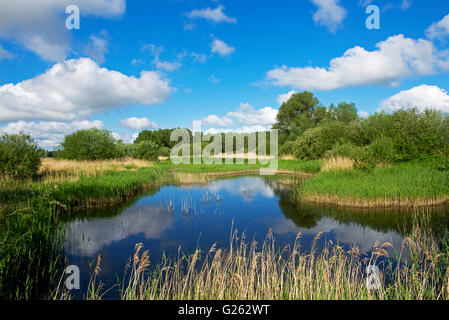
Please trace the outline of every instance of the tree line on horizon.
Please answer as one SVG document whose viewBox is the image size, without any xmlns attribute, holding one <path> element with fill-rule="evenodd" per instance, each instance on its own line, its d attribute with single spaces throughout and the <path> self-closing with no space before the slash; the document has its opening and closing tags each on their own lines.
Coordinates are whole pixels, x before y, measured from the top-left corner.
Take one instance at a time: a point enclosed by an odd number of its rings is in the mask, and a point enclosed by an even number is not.
<svg viewBox="0 0 449 320">
<path fill-rule="evenodd" d="M 440 156 L 447 157 L 449 153 L 449 115 L 430 109 L 420 112 L 417 108 L 399 110 L 393 113 L 378 112 L 365 118 L 359 117 L 355 104 L 344 102 L 326 107 L 322 105 L 312 92 L 305 91 L 291 95 L 290 99 L 282 104 L 277 115 L 276 122 L 272 128 L 279 130 L 279 154 L 289 155 L 302 160 L 313 160 L 331 157 L 346 157 L 353 160 L 357 168 L 372 168 L 380 163 L 385 164 L 396 161 L 406 161 L 425 156 Z M 156 160 L 159 156 L 168 157 L 171 149 L 179 141 L 171 141 L 170 136 L 174 129 L 142 130 L 131 145 L 115 139 L 109 130 L 92 128 L 77 131 L 66 136 L 55 151 L 45 151 L 40 148 L 32 137 L 23 133 L 13 135 L 5 134 L 0 135 L 0 175 L 24 176 L 28 177 L 36 174 L 41 159 L 44 155 L 57 158 L 79 160 L 97 160 L 130 157 L 148 160 Z M 257 152 L 257 150 L 248 150 L 248 134 L 234 133 L 233 152 Z M 244 150 L 236 150 L 235 141 L 240 134 L 245 142 Z M 201 141 L 202 148 L 211 143 L 216 135 L 211 135 L 210 141 Z M 270 149 L 270 135 L 266 135 L 267 139 L 266 151 Z M 225 140 L 222 132 L 222 152 L 225 152 Z M 188 128 L 191 144 L 193 134 Z"/>
</svg>

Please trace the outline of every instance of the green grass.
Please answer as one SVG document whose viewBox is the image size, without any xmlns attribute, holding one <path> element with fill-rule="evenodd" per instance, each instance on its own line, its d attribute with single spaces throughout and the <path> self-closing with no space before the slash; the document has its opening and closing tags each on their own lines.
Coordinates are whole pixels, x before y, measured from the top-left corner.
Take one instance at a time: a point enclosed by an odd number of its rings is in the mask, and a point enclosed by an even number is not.
<svg viewBox="0 0 449 320">
<path fill-rule="evenodd" d="M 320 172 L 322 165 L 322 161 L 320 160 L 311 160 L 307 161 L 295 160 L 279 160 L 279 169 L 284 170 L 290 171 L 301 172 L 312 174 L 315 174 Z"/>
<path fill-rule="evenodd" d="M 54 207 L 37 199 L 31 199 L 24 208 L 9 212 L 6 220 L 3 216 L 0 235 L 0 299 L 29 299 L 37 297 L 42 293 L 41 288 L 55 281 L 55 277 L 60 269 L 61 265 L 61 260 L 58 253 L 59 234 L 57 230 Z"/>
<path fill-rule="evenodd" d="M 354 201 L 354 203 L 366 201 L 385 200 L 389 203 L 404 202 L 415 200 L 424 201 L 435 201 L 449 198 L 449 170 L 442 170 L 429 166 L 424 166 L 418 162 L 412 162 L 408 163 L 399 163 L 384 167 L 380 167 L 370 170 L 347 170 L 332 172 L 323 172 L 306 181 L 300 188 L 299 196 L 309 199 L 316 199 L 317 202 L 335 199 Z"/>
<path fill-rule="evenodd" d="M 68 182 L 56 184 L 48 184 L 41 190 L 47 194 L 52 201 L 57 201 L 68 206 L 75 206 L 92 203 L 92 202 L 99 201 L 119 203 L 134 196 L 138 193 L 152 187 L 157 185 L 162 174 L 162 170 L 152 167 L 136 170 L 138 171 L 108 171 L 104 176 L 97 178 L 88 178 L 73 182 Z"/>
<path fill-rule="evenodd" d="M 175 165 L 169 161 L 160 162 L 157 166 L 166 170 L 170 170 L 187 173 L 210 173 L 229 172 L 248 171 L 257 170 L 261 168 L 267 168 L 269 164 L 262 165 L 258 163 L 256 164 L 249 164 L 247 160 L 242 164 L 237 164 L 235 158 L 233 164 L 192 164 L 185 164 Z M 317 173 L 321 170 L 322 162 L 321 160 L 306 161 L 298 160 L 278 160 L 278 169 L 281 170 L 311 174 Z"/>
</svg>

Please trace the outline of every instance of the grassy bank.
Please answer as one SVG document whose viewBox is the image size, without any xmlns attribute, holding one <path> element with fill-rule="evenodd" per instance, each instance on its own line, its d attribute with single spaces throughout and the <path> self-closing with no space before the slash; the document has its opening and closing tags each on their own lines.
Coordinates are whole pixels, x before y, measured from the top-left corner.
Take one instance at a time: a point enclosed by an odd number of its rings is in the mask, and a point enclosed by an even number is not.
<svg viewBox="0 0 449 320">
<path fill-rule="evenodd" d="M 189 184 L 206 183 L 211 180 L 223 177 L 243 175 L 254 174 L 259 174 L 261 168 L 267 168 L 269 165 L 249 164 L 245 159 L 245 162 L 241 164 L 236 163 L 235 158 L 233 164 L 212 164 L 208 165 L 204 164 L 189 164 L 174 165 L 169 161 L 167 161 L 156 164 L 156 167 L 163 168 L 163 170 L 172 174 L 173 181 L 179 184 Z M 279 160 L 278 167 L 278 173 L 281 174 L 297 175 L 305 178 L 310 177 L 321 171 L 322 161 L 307 161 L 285 160 Z"/>
<path fill-rule="evenodd" d="M 116 171 L 106 170 L 95 177 L 81 174 L 73 181 L 74 176 L 54 179 L 46 179 L 20 184 L 8 183 L 0 192 L 0 299 L 26 299 L 35 298 L 41 295 L 45 296 L 47 286 L 53 282 L 59 266 L 63 263 L 59 255 L 60 249 L 58 243 L 60 235 L 58 223 L 62 216 L 84 209 L 119 204 L 135 196 L 140 192 L 151 189 L 161 182 L 162 170 L 154 167 Z"/>
<path fill-rule="evenodd" d="M 40 297 L 43 292 L 43 288 L 54 282 L 61 269 L 62 261 L 58 254 L 60 235 L 57 228 L 57 209 L 54 205 L 32 198 L 24 207 L 8 210 L 2 213 L 0 228 L 0 299 L 30 299 Z"/>
<path fill-rule="evenodd" d="M 368 170 L 356 170 L 352 169 L 321 172 L 311 179 L 307 180 L 297 193 L 298 200 L 302 201 L 354 207 L 405 207 L 438 205 L 449 201 L 449 170 L 430 166 L 420 162 L 410 162 L 406 163 L 399 163 Z"/>
</svg>

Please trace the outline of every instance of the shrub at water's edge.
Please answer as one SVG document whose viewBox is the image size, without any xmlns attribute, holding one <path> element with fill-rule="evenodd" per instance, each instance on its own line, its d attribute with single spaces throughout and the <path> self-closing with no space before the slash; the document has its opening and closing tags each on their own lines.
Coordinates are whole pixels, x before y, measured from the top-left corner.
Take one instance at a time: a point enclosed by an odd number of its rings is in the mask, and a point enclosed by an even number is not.
<svg viewBox="0 0 449 320">
<path fill-rule="evenodd" d="M 15 178 L 29 178 L 35 176 L 38 171 L 44 151 L 38 147 L 37 143 L 28 135 L 22 133 L 10 135 L 3 133 L 0 137 L 0 176 L 9 176 Z"/>
</svg>

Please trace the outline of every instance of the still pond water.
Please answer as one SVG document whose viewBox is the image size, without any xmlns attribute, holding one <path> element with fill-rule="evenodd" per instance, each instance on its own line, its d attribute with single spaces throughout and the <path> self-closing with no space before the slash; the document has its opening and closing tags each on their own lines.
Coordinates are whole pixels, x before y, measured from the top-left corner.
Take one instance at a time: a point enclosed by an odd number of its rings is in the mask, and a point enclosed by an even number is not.
<svg viewBox="0 0 449 320">
<path fill-rule="evenodd" d="M 163 186 L 149 194 L 143 195 L 135 201 L 121 208 L 99 212 L 90 212 L 67 223 L 68 229 L 65 248 L 67 264 L 73 264 L 79 266 L 81 273 L 81 290 L 71 291 L 75 298 L 81 298 L 85 295 L 91 272 L 95 266 L 96 257 L 101 254 L 101 272 L 98 279 L 108 288 L 116 284 L 123 276 L 128 259 L 133 255 L 135 244 L 140 243 L 149 251 L 152 265 L 159 263 L 163 254 L 176 259 L 179 249 L 188 255 L 194 252 L 197 247 L 207 251 L 215 242 L 218 248 L 229 248 L 231 231 L 237 229 L 240 234 L 244 232 L 248 241 L 255 240 L 262 243 L 271 228 L 277 246 L 282 247 L 293 244 L 297 235 L 301 232 L 301 247 L 304 252 L 310 250 L 314 238 L 319 232 L 323 233 L 319 242 L 319 247 L 330 240 L 347 248 L 357 244 L 361 252 L 369 252 L 376 241 L 392 243 L 395 249 L 399 250 L 405 235 L 410 230 L 412 222 L 410 212 L 389 211 L 367 212 L 353 209 L 323 208 L 300 205 L 291 201 L 292 186 L 302 181 L 298 178 L 279 176 L 273 177 L 245 176 L 212 181 L 205 185 L 183 186 Z M 442 209 L 431 218 L 436 232 L 442 232 L 449 226 L 448 209 Z M 104 298 L 117 298 L 117 293 L 112 290 Z"/>
</svg>

